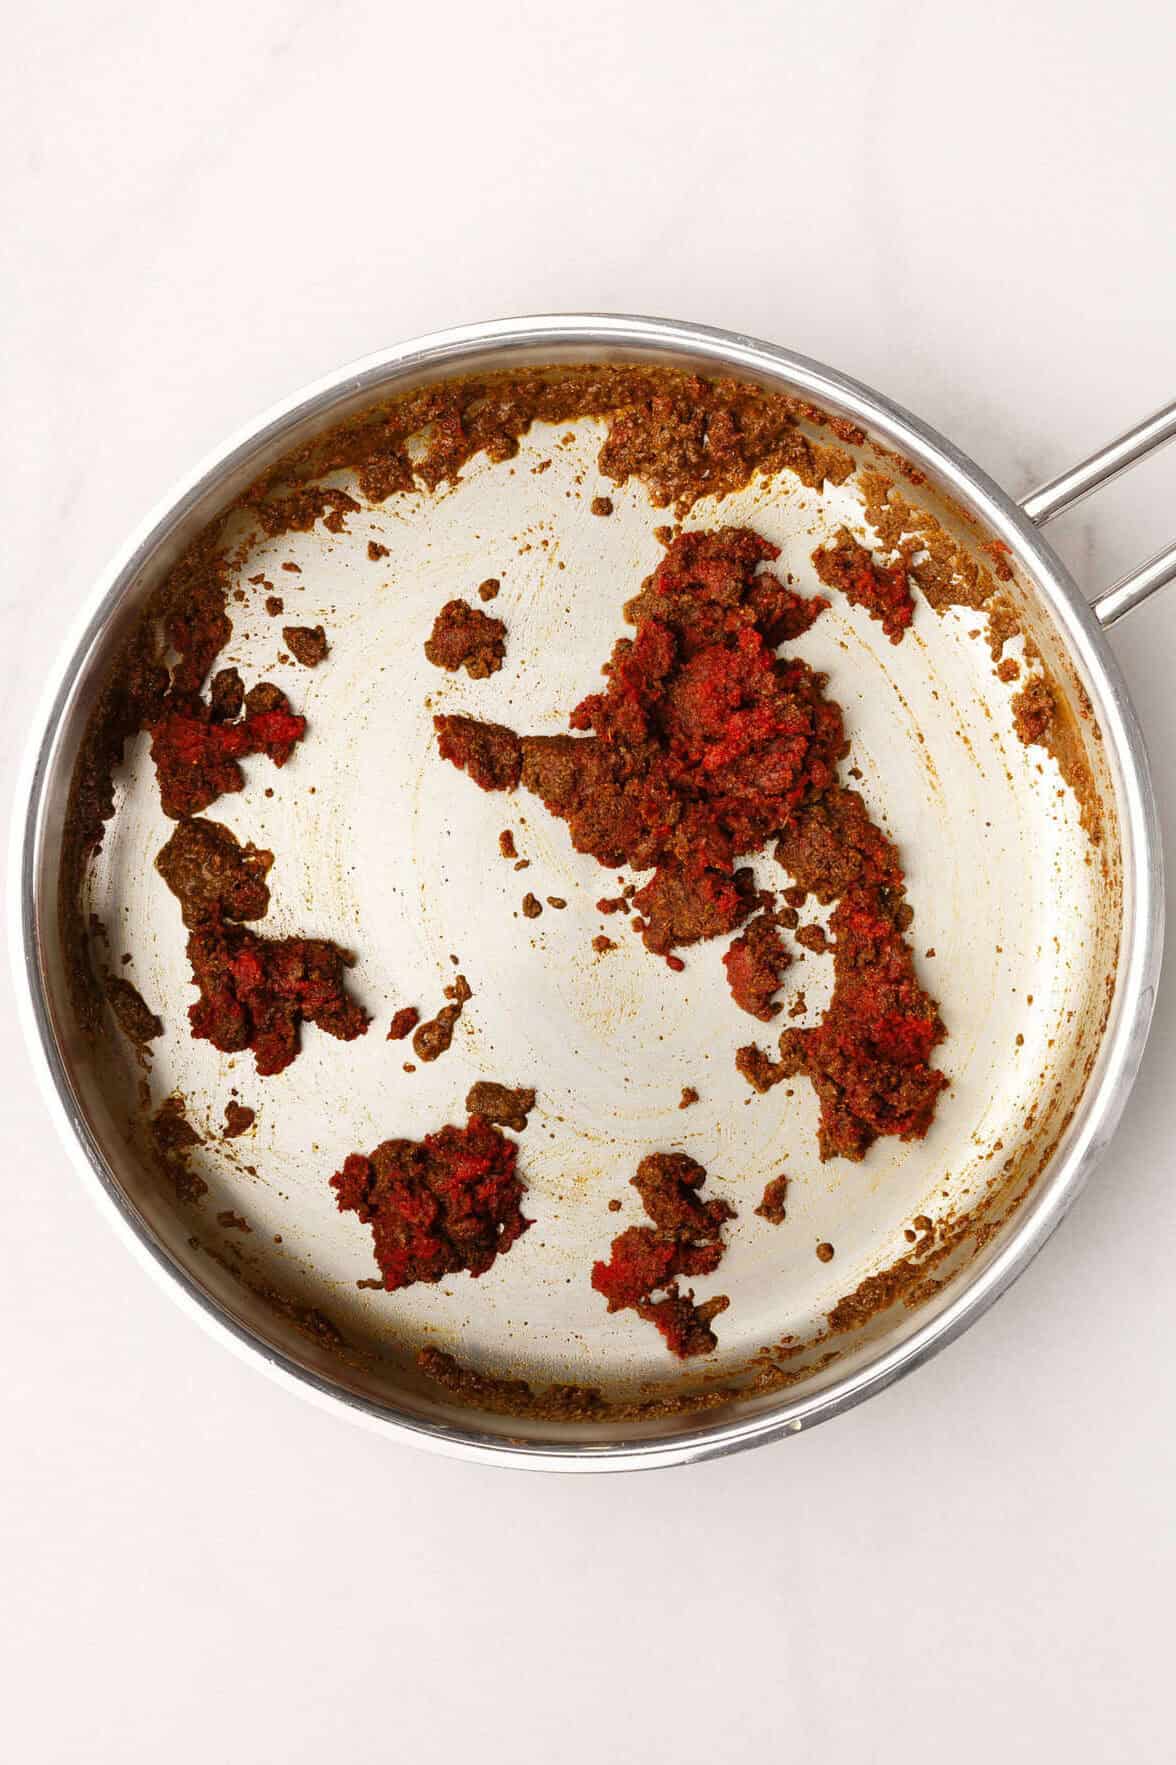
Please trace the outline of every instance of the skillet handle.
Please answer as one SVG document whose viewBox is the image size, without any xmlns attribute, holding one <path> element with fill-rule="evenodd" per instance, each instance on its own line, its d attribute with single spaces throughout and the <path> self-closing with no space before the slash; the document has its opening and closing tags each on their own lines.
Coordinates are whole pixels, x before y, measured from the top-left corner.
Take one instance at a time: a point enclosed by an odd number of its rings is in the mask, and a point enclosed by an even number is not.
<svg viewBox="0 0 1176 1765">
<path fill-rule="evenodd" d="M 1020 508 L 1034 524 L 1042 527 L 1176 437 L 1176 400 L 1142 421 L 1078 464 L 1020 500 Z M 1092 607 L 1104 630 L 1167 583 L 1176 580 L 1176 543 L 1162 550 L 1094 598 Z"/>
</svg>

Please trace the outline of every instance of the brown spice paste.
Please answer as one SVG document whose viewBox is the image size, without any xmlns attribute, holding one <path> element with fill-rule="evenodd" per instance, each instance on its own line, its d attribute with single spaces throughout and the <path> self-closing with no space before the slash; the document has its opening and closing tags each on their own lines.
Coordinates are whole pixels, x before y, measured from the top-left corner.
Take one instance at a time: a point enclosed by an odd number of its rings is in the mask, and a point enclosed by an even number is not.
<svg viewBox="0 0 1176 1765">
<path fill-rule="evenodd" d="M 386 1040 L 403 1040 L 416 1028 L 420 1021 L 420 1011 L 414 1006 L 406 1006 L 397 1010 L 392 1017 Z"/>
<path fill-rule="evenodd" d="M 534 1106 L 536 1094 L 533 1088 L 522 1087 L 512 1088 L 493 1081 L 478 1081 L 470 1089 L 464 1102 L 468 1115 L 476 1115 L 492 1123 L 520 1132 L 525 1130 L 529 1113 Z"/>
<path fill-rule="evenodd" d="M 299 663 L 309 668 L 317 667 L 328 655 L 330 647 L 322 624 L 312 627 L 291 625 L 283 627 L 283 637 L 290 651 Z"/>
<path fill-rule="evenodd" d="M 765 1186 L 760 1204 L 754 1210 L 757 1215 L 776 1225 L 783 1223 L 786 1216 L 786 1202 L 790 1179 L 784 1174 L 770 1180 Z"/>
<path fill-rule="evenodd" d="M 486 678 L 499 670 L 505 655 L 506 624 L 459 599 L 453 599 L 445 604 L 436 616 L 431 634 L 424 646 L 426 658 L 437 667 L 453 672 L 463 667 L 472 679 Z"/>
<path fill-rule="evenodd" d="M 473 996 L 465 976 L 459 973 L 451 986 L 444 988 L 445 996 L 450 1002 L 440 1010 L 435 1018 L 420 1024 L 413 1036 L 413 1048 L 419 1060 L 431 1062 L 447 1051 L 451 1044 L 455 1026 L 467 1001 Z"/>
</svg>

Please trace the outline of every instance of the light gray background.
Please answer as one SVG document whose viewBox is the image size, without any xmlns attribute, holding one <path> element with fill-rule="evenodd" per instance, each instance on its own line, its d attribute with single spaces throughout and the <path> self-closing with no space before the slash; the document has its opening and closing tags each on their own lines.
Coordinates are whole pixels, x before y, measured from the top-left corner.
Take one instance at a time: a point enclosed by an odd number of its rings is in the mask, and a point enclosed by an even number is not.
<svg viewBox="0 0 1176 1765">
<path fill-rule="evenodd" d="M 1170 1075 L 1176 984 L 1168 978 L 1142 1076 L 1112 1152 L 1073 1216 L 1020 1285 L 961 1343 L 900 1387 L 811 1437 L 694 1470 L 598 1481 L 493 1472 L 396 1449 L 275 1390 L 187 1323 L 109 1235 L 50 1133 L 3 1009 L 3 1370 L 8 1441 L 0 1475 L 0 1748 L 13 1761 L 317 1761 L 343 1754 L 414 1761 L 775 1758 L 831 1761 L 1170 1760 L 1176 1097 Z M 1070 462 L 1176 390 L 1171 7 L 1137 0 L 991 0 L 982 5 L 665 3 L 376 5 L 204 0 L 197 7 L 75 4 L 13 9 L 1 56 L 4 539 L 0 752 L 11 754 L 65 620 L 106 555 L 183 468 L 256 409 L 349 357 L 428 328 L 509 313 L 584 306 L 661 313 L 749 330 L 841 365 L 925 415 L 1016 492 Z M 1058 527 L 1057 542 L 1092 591 L 1176 532 L 1176 458 L 1162 458 Z M 1161 806 L 1174 826 L 1176 593 L 1136 614 L 1113 635 L 1156 755 Z"/>
</svg>

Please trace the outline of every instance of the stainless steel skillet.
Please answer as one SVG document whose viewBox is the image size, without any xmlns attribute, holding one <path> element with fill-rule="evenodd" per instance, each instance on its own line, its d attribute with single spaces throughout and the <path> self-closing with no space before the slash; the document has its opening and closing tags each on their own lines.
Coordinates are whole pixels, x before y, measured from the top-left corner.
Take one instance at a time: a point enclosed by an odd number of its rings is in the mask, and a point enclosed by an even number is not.
<svg viewBox="0 0 1176 1765">
<path fill-rule="evenodd" d="M 232 440 L 175 491 L 102 576 L 51 685 L 30 756 L 12 894 L 19 995 L 48 1103 L 92 1189 L 133 1249 L 208 1328 L 281 1379 L 384 1430 L 463 1455 L 546 1469 L 620 1469 L 694 1460 L 808 1426 L 877 1390 L 958 1334 L 1021 1271 L 1066 1211 L 1114 1128 L 1139 1063 L 1158 974 L 1162 912 L 1160 853 L 1142 738 L 1102 628 L 1176 573 L 1174 548 L 1088 605 L 1038 529 L 1176 431 L 1174 406 L 1017 506 L 944 438 L 857 383 L 779 348 L 720 331 L 641 318 L 572 315 L 469 327 L 382 352 L 308 389 Z M 364 951 L 357 980 L 377 1018 L 409 990 L 439 989 L 451 948 L 470 969 L 476 993 L 463 1046 L 409 1087 L 373 1035 L 359 1053 L 311 1042 L 282 1093 L 266 1093 L 249 1152 L 208 1145 L 209 1203 L 197 1221 L 160 1188 L 126 1123 L 136 1075 L 113 1041 L 94 1051 L 71 1022 L 55 909 L 64 802 L 83 727 L 120 635 L 181 547 L 271 461 L 338 419 L 427 380 L 517 366 L 603 359 L 667 363 L 780 387 L 864 428 L 866 464 L 898 454 L 927 478 L 919 494 L 968 543 L 1008 546 L 1021 621 L 1085 733 L 1102 840 L 1094 850 L 1051 766 L 1017 744 L 973 614 L 920 612 L 919 641 L 891 654 L 847 608 L 812 632 L 813 653 L 847 710 L 864 788 L 901 843 L 951 1037 L 943 1052 L 954 1086 L 926 1146 L 885 1152 L 848 1175 L 815 1164 L 808 1098 L 747 1105 L 728 1060 L 745 1029 L 732 1023 L 714 963 L 692 962 L 683 992 L 637 962 L 590 966 L 581 904 L 598 893 L 554 828 L 528 817 L 529 882 L 573 902 L 573 910 L 521 940 L 506 872 L 447 852 L 448 830 L 461 826 L 464 852 L 489 852 L 501 815 L 452 782 L 426 791 L 423 697 L 461 699 L 408 670 L 425 608 L 496 573 L 524 668 L 496 684 L 503 714 L 537 728 L 582 694 L 619 629 L 619 609 L 648 565 L 658 515 L 634 488 L 608 524 L 578 517 L 576 492 L 591 492 L 592 430 L 560 453 L 546 435 L 530 436 L 508 482 L 476 462 L 455 493 L 364 513 L 352 540 L 300 535 L 305 616 L 332 624 L 335 669 L 305 689 L 322 735 L 270 800 L 251 786 L 222 818 L 280 855 L 284 912 Z M 528 1083 L 539 1065 L 546 1111 L 523 1143 L 544 1260 L 501 1259 L 502 1279 L 390 1299 L 355 1288 L 370 1268 L 364 1236 L 332 1214 L 324 1179 L 346 1151 L 449 1118 L 472 1076 Z M 616 1227 L 604 1197 L 622 1194 L 636 1149 L 672 1140 L 695 1152 L 748 1215 L 764 1178 L 786 1159 L 800 1198 L 785 1230 L 750 1227 L 733 1244 L 721 1281 L 734 1298 L 717 1363 L 685 1390 L 639 1333 L 602 1316 L 583 1276 Z M 183 998 L 182 940 L 148 862 L 161 837 L 134 753 L 91 900 L 121 930 L 147 997 Z M 462 1406 L 415 1371 L 421 1343 L 441 1345 L 486 1374 L 600 1384 L 616 1409 L 588 1422 Z M 862 513 L 852 497 L 763 482 L 696 519 L 746 520 L 775 538 L 799 574 L 816 535 Z M 925 1248 L 948 1219 L 971 1223 L 907 1303 L 876 1307 L 857 1328 L 829 1332 L 839 1301 Z M 179 1087 L 209 1122 L 231 1083 L 247 1084 L 178 1035 L 156 1054 L 155 1087 Z M 262 620 L 239 634 L 243 664 L 263 665 L 275 646 Z M 210 1225 L 218 1210 L 245 1213 L 255 1229 L 237 1245 Z M 359 567 L 370 534 L 390 546 L 387 574 Z M 701 1114 L 676 1115 L 679 1086 L 703 1077 Z M 327 1314 L 341 1343 L 305 1327 L 310 1312 Z M 816 1239 L 836 1244 L 832 1265 L 813 1258 Z M 248 567 L 294 556 L 287 541 Z M 329 716 L 334 694 L 347 697 L 348 720 Z"/>
</svg>

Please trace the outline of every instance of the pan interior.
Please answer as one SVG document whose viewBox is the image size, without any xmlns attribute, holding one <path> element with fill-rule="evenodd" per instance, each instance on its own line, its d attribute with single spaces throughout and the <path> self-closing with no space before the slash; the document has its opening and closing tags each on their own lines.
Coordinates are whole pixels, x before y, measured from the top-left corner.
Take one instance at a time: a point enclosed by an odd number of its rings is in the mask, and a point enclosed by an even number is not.
<svg viewBox="0 0 1176 1765">
<path fill-rule="evenodd" d="M 654 530 L 667 519 L 636 482 L 619 489 L 598 474 L 601 425 L 588 419 L 556 430 L 537 425 L 508 465 L 477 459 L 441 494 L 405 493 L 349 516 L 345 532 L 290 533 L 254 546 L 241 579 L 263 575 L 285 603 L 273 617 L 256 588 L 233 611 L 234 637 L 221 662 L 281 683 L 311 728 L 285 768 L 249 759 L 245 792 L 218 800 L 208 813 L 275 856 L 266 933 L 330 937 L 357 953 L 350 986 L 373 1017 L 368 1036 L 347 1046 L 306 1028 L 300 1058 L 274 1079 L 188 1035 L 191 988 L 178 907 L 152 864 L 173 826 L 161 814 L 145 737 L 127 746 L 115 810 L 84 903 L 107 930 L 110 962 L 165 1020 L 145 1074 L 153 1105 L 177 1091 L 203 1141 L 191 1161 L 209 1188 L 199 1205 L 180 1203 L 144 1148 L 139 1061 L 111 1024 L 95 1049 L 63 1029 L 82 1106 L 125 1195 L 176 1264 L 248 1330 L 344 1390 L 427 1418 L 451 1411 L 414 1369 L 422 1345 L 447 1348 L 472 1368 L 536 1382 L 575 1381 L 626 1399 L 745 1380 L 767 1345 L 824 1345 L 797 1360 L 798 1379 L 829 1379 L 829 1352 L 862 1352 L 862 1333 L 828 1343 L 828 1315 L 837 1302 L 969 1213 L 994 1224 L 1046 1162 L 1095 1056 L 1113 979 L 1120 917 L 1111 790 L 1091 741 L 1104 833 L 1094 846 L 1053 758 L 1014 733 L 1011 685 L 996 679 L 985 618 L 964 606 L 936 612 L 918 596 L 914 627 L 900 645 L 841 596 L 793 648 L 829 676 L 829 692 L 844 708 L 857 790 L 904 855 L 920 979 L 939 1001 L 949 1036 L 937 1055 L 951 1081 L 925 1142 L 878 1141 L 861 1164 L 818 1160 L 816 1099 L 804 1078 L 757 1097 L 733 1067 L 738 1046 L 775 1037 L 732 1004 L 717 942 L 689 950 L 677 975 L 594 904 L 617 885 L 531 797 L 483 794 L 435 754 L 432 715 L 458 709 L 535 733 L 559 733 L 625 628 L 621 609 L 662 553 Z M 487 1274 L 389 1294 L 358 1285 L 376 1274 L 368 1229 L 336 1210 L 328 1179 L 348 1153 L 463 1119 L 467 1087 L 482 1078 L 535 1087 L 539 1101 L 519 1145 L 532 1228 Z M 699 1297 L 728 1293 L 716 1354 L 684 1371 L 632 1314 L 608 1315 L 588 1276 L 618 1230 L 643 1218 L 628 1179 L 649 1150 L 689 1151 L 737 1213 L 721 1269 L 694 1284 Z M 776 569 L 816 593 L 811 551 L 843 525 L 870 540 L 858 483 L 812 492 L 785 473 L 693 509 L 685 525 L 748 524 L 782 549 Z M 484 682 L 439 673 L 421 648 L 440 604 L 494 576 L 502 586 L 490 610 L 507 624 L 507 665 Z M 432 1016 L 458 968 L 473 989 L 449 1052 L 429 1066 L 385 1034 L 394 1010 L 410 1003 Z M 805 953 L 784 978 L 785 1013 L 804 995 L 803 1024 L 817 1019 L 830 994 L 830 957 Z M 1024 583 L 1010 585 L 1061 692 L 1078 700 L 1055 634 Z M 326 627 L 330 658 L 313 672 L 282 659 L 284 623 Z M 754 1213 L 767 1180 L 791 1178 L 786 1222 L 774 1226 Z M 237 1140 L 222 1137 L 229 1097 L 257 1110 L 255 1127 Z M 482 1418 L 490 1431 L 551 1436 L 554 1425 Z M 509 827 L 527 870 L 501 858 L 497 836 Z M 788 880 L 765 854 L 756 879 L 779 887 Z M 902 1306 L 866 1333 L 911 1328 Z M 539 919 L 521 913 L 526 892 L 545 903 Z M 618 947 L 598 955 L 591 940 L 603 931 Z M 608 519 L 590 512 L 599 495 L 612 498 Z"/>
</svg>

